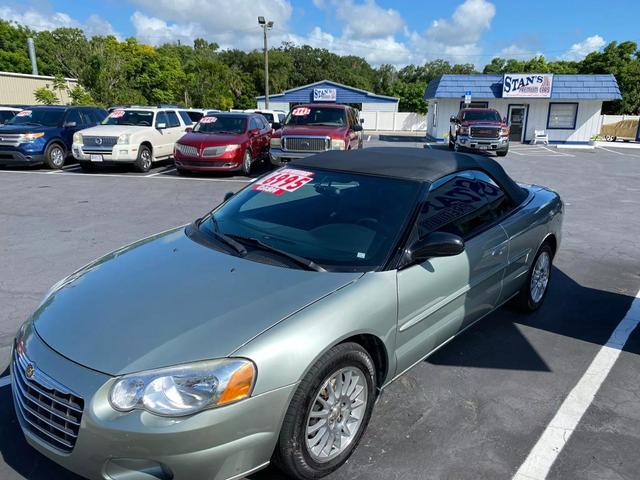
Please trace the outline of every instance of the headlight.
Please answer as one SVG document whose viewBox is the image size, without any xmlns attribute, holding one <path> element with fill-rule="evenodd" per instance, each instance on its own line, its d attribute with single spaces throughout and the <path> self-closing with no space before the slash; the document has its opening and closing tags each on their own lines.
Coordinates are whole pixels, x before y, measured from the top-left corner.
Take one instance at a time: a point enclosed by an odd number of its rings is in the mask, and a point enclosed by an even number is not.
<svg viewBox="0 0 640 480">
<path fill-rule="evenodd" d="M 509 127 L 501 127 L 500 132 L 500 136 L 505 136 L 509 135 Z"/>
<path fill-rule="evenodd" d="M 275 148 L 280 148 L 281 146 L 281 137 L 272 137 L 270 140 L 270 145 L 272 148 L 277 147 Z"/>
<path fill-rule="evenodd" d="M 344 150 L 346 145 L 344 140 L 336 139 L 332 139 L 331 142 L 331 149 L 336 150 Z"/>
<path fill-rule="evenodd" d="M 127 145 L 130 144 L 131 136 L 131 134 L 122 134 L 118 137 L 117 144 L 123 145 Z"/>
<path fill-rule="evenodd" d="M 468 127 L 461 127 L 459 130 L 459 134 L 462 135 L 469 135 L 470 131 L 470 128 Z"/>
<path fill-rule="evenodd" d="M 227 145 L 224 151 L 227 152 L 233 151 L 238 149 L 242 146 L 239 144 L 229 144 L 231 145 Z"/>
<path fill-rule="evenodd" d="M 83 142 L 83 137 L 81 133 L 80 132 L 76 132 L 73 136 L 73 143 L 80 144 L 84 143 Z"/>
<path fill-rule="evenodd" d="M 249 360 L 238 358 L 231 358 L 196 363 L 175 367 L 171 367 L 122 377 L 112 386 L 109 397 L 113 409 L 124 412 L 140 409 L 162 416 L 181 416 L 193 414 L 200 411 L 233 403 L 250 396 L 255 382 L 256 372 L 254 364 Z"/>
<path fill-rule="evenodd" d="M 44 132 L 40 132 L 36 133 L 32 133 L 24 134 L 20 135 L 19 140 L 21 143 L 25 143 L 32 142 L 44 136 Z"/>
</svg>

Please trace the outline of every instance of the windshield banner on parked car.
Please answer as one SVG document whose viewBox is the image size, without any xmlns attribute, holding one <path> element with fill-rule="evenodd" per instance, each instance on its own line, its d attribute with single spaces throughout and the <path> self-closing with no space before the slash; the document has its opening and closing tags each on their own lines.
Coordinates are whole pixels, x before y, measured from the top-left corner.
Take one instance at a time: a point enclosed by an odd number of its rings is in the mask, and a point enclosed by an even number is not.
<svg viewBox="0 0 640 480">
<path fill-rule="evenodd" d="M 313 180 L 313 172 L 291 169 L 285 169 L 271 174 L 256 182 L 251 189 L 271 193 L 275 195 L 280 195 L 286 192 L 291 192 L 296 190 Z"/>
<path fill-rule="evenodd" d="M 553 80 L 553 74 L 504 74 L 503 81 L 503 98 L 525 97 L 532 98 L 550 98 Z"/>
<path fill-rule="evenodd" d="M 23 110 L 16 114 L 17 117 L 31 116 L 32 112 L 31 110 Z"/>
</svg>

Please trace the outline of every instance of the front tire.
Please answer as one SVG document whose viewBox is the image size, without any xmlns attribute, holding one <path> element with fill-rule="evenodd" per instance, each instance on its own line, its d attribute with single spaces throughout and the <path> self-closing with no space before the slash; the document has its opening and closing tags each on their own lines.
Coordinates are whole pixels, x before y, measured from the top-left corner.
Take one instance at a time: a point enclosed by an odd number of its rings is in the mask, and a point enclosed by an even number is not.
<svg viewBox="0 0 640 480">
<path fill-rule="evenodd" d="M 152 153 L 150 149 L 146 146 L 142 145 L 139 149 L 137 158 L 134 164 L 136 171 L 144 173 L 149 171 L 152 165 L 153 161 Z"/>
<path fill-rule="evenodd" d="M 545 243 L 540 248 L 533 261 L 527 278 L 527 282 L 519 293 L 515 300 L 515 305 L 521 310 L 525 312 L 532 312 L 537 310 L 543 303 L 547 293 L 552 269 L 553 251 L 549 243 Z"/>
<path fill-rule="evenodd" d="M 451 136 L 451 131 L 450 133 L 448 142 L 448 146 L 450 150 L 454 150 L 455 148 L 455 142 L 452 135 Z"/>
<path fill-rule="evenodd" d="M 503 157 L 507 155 L 508 151 L 508 148 L 503 150 L 498 150 L 496 151 L 496 155 L 499 157 Z"/>
<path fill-rule="evenodd" d="M 242 165 L 242 171 L 245 176 L 249 176 L 251 174 L 252 166 L 253 161 L 252 160 L 251 153 L 248 148 L 245 151 L 243 158 Z"/>
<path fill-rule="evenodd" d="M 60 144 L 56 143 L 52 143 L 46 148 L 45 155 L 45 162 L 48 167 L 52 169 L 60 169 L 64 166 L 65 160 L 66 155 L 64 149 Z"/>
<path fill-rule="evenodd" d="M 293 478 L 308 480 L 324 477 L 337 469 L 346 462 L 358 445 L 370 420 L 376 394 L 376 371 L 371 356 L 357 343 L 345 343 L 333 347 L 314 365 L 300 383 L 286 413 L 273 459 L 274 464 L 285 473 Z"/>
</svg>

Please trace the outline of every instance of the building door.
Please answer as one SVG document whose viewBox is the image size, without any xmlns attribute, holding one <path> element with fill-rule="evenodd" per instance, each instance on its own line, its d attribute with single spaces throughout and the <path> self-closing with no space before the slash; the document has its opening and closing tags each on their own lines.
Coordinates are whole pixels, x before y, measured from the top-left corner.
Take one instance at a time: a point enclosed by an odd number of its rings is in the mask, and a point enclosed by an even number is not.
<svg viewBox="0 0 640 480">
<path fill-rule="evenodd" d="M 526 122 L 527 107 L 524 105 L 509 105 L 508 118 L 508 123 L 510 127 L 509 141 L 522 142 L 524 139 L 524 133 Z"/>
</svg>

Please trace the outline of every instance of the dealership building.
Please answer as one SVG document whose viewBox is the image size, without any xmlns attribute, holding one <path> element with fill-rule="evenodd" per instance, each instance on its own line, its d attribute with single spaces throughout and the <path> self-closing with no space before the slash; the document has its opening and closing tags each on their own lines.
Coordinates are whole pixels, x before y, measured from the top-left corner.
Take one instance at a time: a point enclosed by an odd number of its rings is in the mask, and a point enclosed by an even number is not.
<svg viewBox="0 0 640 480">
<path fill-rule="evenodd" d="M 329 103 L 348 104 L 363 112 L 398 112 L 399 98 L 380 95 L 364 90 L 330 81 L 324 80 L 310 84 L 301 86 L 277 94 L 269 95 L 269 108 L 273 110 L 281 110 L 287 112 L 296 105 L 303 103 Z M 259 96 L 257 99 L 258 109 L 265 109 L 265 96 Z"/>
<path fill-rule="evenodd" d="M 589 143 L 600 130 L 602 102 L 622 99 L 616 78 L 612 74 L 601 75 L 510 74 L 498 75 L 483 74 L 466 75 L 445 74 L 434 79 L 427 86 L 424 97 L 428 104 L 427 136 L 438 141 L 448 140 L 451 117 L 456 115 L 464 106 L 497 109 L 510 125 L 510 141 L 529 142 L 534 138 L 536 131 L 544 131 L 551 143 Z"/>
</svg>

